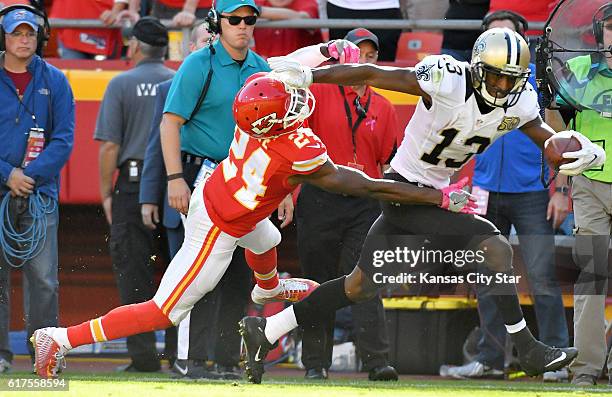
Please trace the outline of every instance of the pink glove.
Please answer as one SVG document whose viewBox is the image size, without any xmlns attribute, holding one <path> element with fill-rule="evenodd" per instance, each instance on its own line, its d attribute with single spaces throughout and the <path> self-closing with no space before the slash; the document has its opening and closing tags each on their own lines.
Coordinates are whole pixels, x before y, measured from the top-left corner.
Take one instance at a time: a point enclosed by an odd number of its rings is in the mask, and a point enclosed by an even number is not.
<svg viewBox="0 0 612 397">
<path fill-rule="evenodd" d="M 440 207 L 446 210 L 457 213 L 474 214 L 477 207 L 476 198 L 468 192 L 462 189 L 467 185 L 469 180 L 466 176 L 458 182 L 441 189 L 443 197 Z"/>
<path fill-rule="evenodd" d="M 341 39 L 343 40 L 335 40 L 331 41 L 327 44 L 328 50 L 330 57 L 338 60 L 340 64 L 351 63 L 358 63 L 360 55 L 360 50 L 358 46 L 349 41 Z"/>
</svg>

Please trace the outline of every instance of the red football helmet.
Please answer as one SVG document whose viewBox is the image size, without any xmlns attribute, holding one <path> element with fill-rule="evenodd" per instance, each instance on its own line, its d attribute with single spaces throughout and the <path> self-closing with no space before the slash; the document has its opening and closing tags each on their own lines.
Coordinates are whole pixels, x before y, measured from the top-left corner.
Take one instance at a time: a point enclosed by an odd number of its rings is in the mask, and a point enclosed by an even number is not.
<svg viewBox="0 0 612 397">
<path fill-rule="evenodd" d="M 272 77 L 268 74 L 264 76 L 250 77 L 234 99 L 233 112 L 238 127 L 246 133 L 258 139 L 274 137 L 294 131 L 301 126 L 305 119 L 311 115 L 315 105 L 315 99 L 309 89 L 288 87 L 283 82 Z"/>
</svg>

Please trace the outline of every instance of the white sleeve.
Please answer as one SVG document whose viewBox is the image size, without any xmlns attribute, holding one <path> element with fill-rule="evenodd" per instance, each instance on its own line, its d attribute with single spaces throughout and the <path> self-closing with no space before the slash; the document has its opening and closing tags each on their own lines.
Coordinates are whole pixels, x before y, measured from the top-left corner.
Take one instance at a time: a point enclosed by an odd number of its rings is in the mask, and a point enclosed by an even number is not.
<svg viewBox="0 0 612 397">
<path fill-rule="evenodd" d="M 326 62 L 329 58 L 324 56 L 321 52 L 320 49 L 321 44 L 317 44 L 301 48 L 285 56 L 285 57 L 298 62 L 303 65 L 313 68 L 318 66 L 324 62 Z"/>
<path fill-rule="evenodd" d="M 463 103 L 465 99 L 465 93 L 466 79 L 465 72 L 466 63 L 460 62 L 449 56 L 443 55 L 432 55 L 426 57 L 414 67 L 417 81 L 422 90 L 429 94 L 433 102 L 441 104 L 448 107 L 454 107 L 459 103 Z"/>
</svg>

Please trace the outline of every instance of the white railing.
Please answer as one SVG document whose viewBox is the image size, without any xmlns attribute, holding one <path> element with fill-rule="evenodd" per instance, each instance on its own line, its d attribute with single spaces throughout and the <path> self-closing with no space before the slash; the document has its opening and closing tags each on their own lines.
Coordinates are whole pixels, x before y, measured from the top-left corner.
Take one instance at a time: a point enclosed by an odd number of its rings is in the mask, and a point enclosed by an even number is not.
<svg viewBox="0 0 612 397">
<path fill-rule="evenodd" d="M 440 30 L 446 29 L 461 30 L 480 29 L 482 22 L 481 20 L 452 20 L 424 19 L 420 20 L 400 19 L 299 19 L 272 21 L 261 19 L 257 22 L 257 27 L 292 28 L 346 28 L 350 29 L 358 27 L 377 29 L 407 29 Z M 116 28 L 121 26 L 113 26 L 109 27 L 102 24 L 102 22 L 96 19 L 65 19 L 51 18 L 50 23 L 52 28 Z M 542 29 L 545 23 L 541 22 L 530 22 L 529 27 L 535 29 Z M 172 28 L 170 19 L 161 21 L 170 28 Z"/>
</svg>

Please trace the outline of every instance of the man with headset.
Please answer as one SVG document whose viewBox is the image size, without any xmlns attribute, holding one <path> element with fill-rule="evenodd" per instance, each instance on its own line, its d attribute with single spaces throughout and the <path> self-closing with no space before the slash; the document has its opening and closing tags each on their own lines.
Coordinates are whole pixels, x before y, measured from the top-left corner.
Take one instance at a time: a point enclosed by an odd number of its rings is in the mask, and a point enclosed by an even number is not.
<svg viewBox="0 0 612 397">
<path fill-rule="evenodd" d="M 612 352 L 607 354 L 605 309 L 610 276 L 609 255 L 609 245 L 612 226 L 612 218 L 610 208 L 610 194 L 612 187 L 612 164 L 608 158 L 601 168 L 592 169 L 580 174 L 573 174 L 571 181 L 575 226 L 574 260 L 581 271 L 574 286 L 574 345 L 581 350 L 577 358 L 569 367 L 573 375 L 572 384 L 581 387 L 595 386 L 603 367 L 607 366 L 610 386 L 612 383 Z M 592 15 L 592 31 L 597 51 L 569 59 L 563 71 L 565 80 L 561 85 L 563 96 L 556 96 L 562 112 L 570 116 L 572 128 L 582 133 L 592 142 L 603 147 L 608 155 L 612 144 L 608 143 L 612 129 L 612 102 L 610 93 L 612 86 L 612 2 L 605 2 Z M 547 115 L 554 117 L 557 122 L 553 127 L 565 130 L 565 124 L 556 110 L 547 110 Z M 583 109 L 577 112 L 565 100 L 574 101 Z"/>
<path fill-rule="evenodd" d="M 568 332 L 561 294 L 555 275 L 553 228 L 558 227 L 566 217 L 568 204 L 566 177 L 557 177 L 558 185 L 553 196 L 549 198 L 548 190 L 540 182 L 541 162 L 540 149 L 525 135 L 519 130 L 514 130 L 498 139 L 482 154 L 477 155 L 473 179 L 474 192 L 488 202 L 482 214 L 497 226 L 502 233 L 507 236 L 512 226 L 516 227 L 533 297 L 540 339 L 546 344 L 559 347 L 568 347 Z M 479 295 L 478 306 L 480 316 L 481 332 L 476 359 L 470 363 L 457 367 L 442 366 L 440 372 L 441 376 L 478 378 L 482 377 L 503 378 L 506 338 L 506 333 L 501 316 L 492 297 L 487 295 Z M 523 35 L 528 28 L 527 21 L 519 14 L 505 9 L 488 14 L 483 20 L 483 30 L 499 27 L 507 27 Z M 543 373 L 544 381 L 559 381 L 568 379 L 567 368 L 558 371 Z M 531 74 L 530 83 L 535 86 L 535 65 L 530 64 Z"/>
<path fill-rule="evenodd" d="M 179 377 L 194 378 L 241 378 L 234 367 L 238 365 L 239 345 L 237 332 L 233 331 L 236 327 L 236 323 L 241 317 L 248 300 L 248 290 L 251 280 L 251 274 L 244 261 L 244 251 L 237 250 L 227 272 L 213 291 L 195 304 L 190 313 L 177 326 L 178 346 L 174 346 L 177 355 L 172 369 Z M 166 187 L 166 172 L 163 161 L 159 126 L 162 116 L 164 106 L 172 79 L 159 84 L 155 111 L 144 160 L 140 191 L 141 211 L 144 225 L 153 230 L 163 225 L 167 237 L 170 260 L 176 255 L 184 240 L 184 229 L 180 214 L 169 206 L 165 193 Z M 201 49 L 210 43 L 211 34 L 208 30 L 208 22 L 195 26 L 191 34 L 189 46 L 191 52 Z M 211 339 L 216 340 L 214 356 L 217 371 L 207 371 L 206 362 L 213 357 L 210 353 Z M 185 164 L 185 172 L 194 178 L 200 167 L 196 163 Z M 223 314 L 218 309 L 222 301 L 224 305 Z M 240 295 L 235 292 L 243 290 Z"/>
<path fill-rule="evenodd" d="M 28 337 L 40 326 L 58 325 L 58 250 L 57 243 L 59 175 L 72 150 L 74 127 L 74 101 L 71 89 L 63 73 L 37 56 L 36 52 L 41 51 L 46 38 L 44 13 L 26 5 L 13 5 L 0 10 L 0 128 L 0 194 L 0 202 L 8 204 L 8 213 L 0 213 L 3 237 L 9 237 L 5 229 L 10 222 L 19 234 L 31 227 L 37 228 L 46 226 L 40 233 L 46 237 L 22 235 L 23 239 L 29 237 L 32 250 L 37 246 L 40 251 L 36 252 L 27 260 L 15 252 L 16 245 L 3 239 L 0 258 L 0 373 L 7 372 L 11 368 L 12 356 L 9 345 L 10 268 L 21 267 L 24 277 L 24 307 Z M 43 212 L 42 217 L 38 217 L 28 210 L 28 204 Z"/>
</svg>

